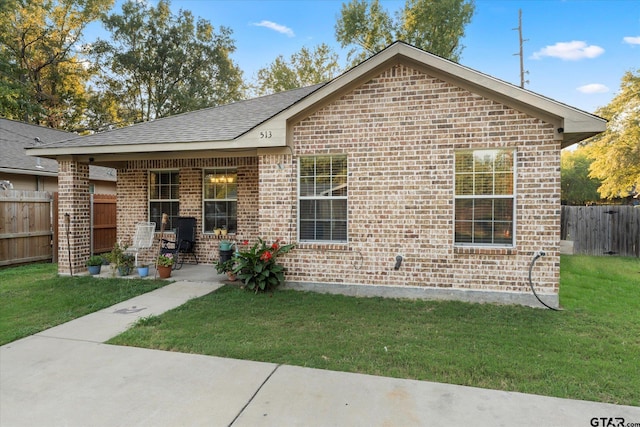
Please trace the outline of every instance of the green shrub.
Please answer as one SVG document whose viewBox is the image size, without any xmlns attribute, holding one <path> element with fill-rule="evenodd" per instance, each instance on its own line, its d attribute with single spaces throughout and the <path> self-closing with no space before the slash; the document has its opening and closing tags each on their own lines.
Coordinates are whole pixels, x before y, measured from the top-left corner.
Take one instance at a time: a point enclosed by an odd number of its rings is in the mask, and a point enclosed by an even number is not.
<svg viewBox="0 0 640 427">
<path fill-rule="evenodd" d="M 276 240 L 273 244 L 268 245 L 261 239 L 246 251 L 239 251 L 235 261 L 236 263 L 233 271 L 242 282 L 243 280 L 246 289 L 255 291 L 255 292 L 272 290 L 284 282 L 284 276 L 285 268 L 276 261 L 277 257 L 290 251 L 296 245 L 282 245 L 280 239 Z"/>
<path fill-rule="evenodd" d="M 102 256 L 97 255 L 93 255 L 87 260 L 86 265 L 89 266 L 100 266 L 102 265 L 104 260 L 103 260 Z"/>
</svg>

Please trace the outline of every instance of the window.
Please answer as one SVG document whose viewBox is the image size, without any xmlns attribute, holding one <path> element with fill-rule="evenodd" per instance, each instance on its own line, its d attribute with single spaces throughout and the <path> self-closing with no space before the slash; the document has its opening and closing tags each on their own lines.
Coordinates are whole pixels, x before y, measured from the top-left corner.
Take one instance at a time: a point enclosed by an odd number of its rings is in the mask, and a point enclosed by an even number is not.
<svg viewBox="0 0 640 427">
<path fill-rule="evenodd" d="M 333 156 L 303 157 L 299 162 L 299 240 L 310 242 L 324 241 L 329 242 L 347 242 L 347 157 L 343 155 L 335 155 Z"/>
<path fill-rule="evenodd" d="M 492 150 L 458 151 L 455 156 L 455 244 L 513 246 L 514 219 L 514 176 L 515 154 L 513 150 L 500 149 Z"/>
<path fill-rule="evenodd" d="M 217 228 L 227 228 L 228 232 L 233 233 L 237 232 L 237 171 L 233 169 L 218 169 L 212 170 L 204 171 L 203 178 L 203 206 L 204 228 L 204 232 L 212 232 Z"/>
<path fill-rule="evenodd" d="M 149 198 L 149 221 L 155 222 L 157 231 L 161 230 L 162 214 L 167 213 L 169 222 L 164 229 L 174 229 L 174 218 L 179 217 L 179 173 L 176 171 L 149 171 L 149 186 L 148 190 Z"/>
</svg>

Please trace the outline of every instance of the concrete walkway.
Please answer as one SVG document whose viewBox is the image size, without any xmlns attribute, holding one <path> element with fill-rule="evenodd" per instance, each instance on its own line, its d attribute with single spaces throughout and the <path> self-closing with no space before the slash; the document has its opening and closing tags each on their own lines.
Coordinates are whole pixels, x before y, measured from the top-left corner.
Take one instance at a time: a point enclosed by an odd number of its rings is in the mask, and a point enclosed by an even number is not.
<svg viewBox="0 0 640 427">
<path fill-rule="evenodd" d="M 186 300 L 215 291 L 220 283 L 179 281 L 165 287 L 98 312 L 0 347 L 0 426 L 96 426 L 431 426 L 457 425 L 490 426 L 541 426 L 588 427 L 594 417 L 603 418 L 624 418 L 624 423 L 640 423 L 640 408 L 554 398 L 418 381 L 396 379 L 197 355 L 107 345 L 103 342 L 123 331 L 139 318 L 160 313 L 183 304 Z"/>
</svg>

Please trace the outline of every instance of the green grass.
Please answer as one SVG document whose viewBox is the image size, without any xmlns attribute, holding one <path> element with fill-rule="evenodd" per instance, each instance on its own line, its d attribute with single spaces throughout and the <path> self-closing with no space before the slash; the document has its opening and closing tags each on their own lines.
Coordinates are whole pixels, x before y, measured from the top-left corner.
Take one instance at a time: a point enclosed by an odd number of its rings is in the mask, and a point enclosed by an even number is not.
<svg viewBox="0 0 640 427">
<path fill-rule="evenodd" d="M 640 400 L 640 261 L 633 259 L 570 256 L 561 258 L 561 301 L 565 311 L 453 302 L 413 301 L 375 298 L 359 298 L 288 291 L 257 295 L 232 287 L 227 287 L 157 317 L 147 318 L 125 333 L 113 339 L 110 343 L 361 373 L 432 381 L 638 406 Z"/>
<path fill-rule="evenodd" d="M 76 277 L 57 277 L 57 264 L 32 264 L 25 266 L 0 269 L 0 345 L 28 336 L 54 326 L 110 306 L 138 295 L 166 285 L 166 281 L 131 279 L 100 279 L 88 276 Z"/>
</svg>

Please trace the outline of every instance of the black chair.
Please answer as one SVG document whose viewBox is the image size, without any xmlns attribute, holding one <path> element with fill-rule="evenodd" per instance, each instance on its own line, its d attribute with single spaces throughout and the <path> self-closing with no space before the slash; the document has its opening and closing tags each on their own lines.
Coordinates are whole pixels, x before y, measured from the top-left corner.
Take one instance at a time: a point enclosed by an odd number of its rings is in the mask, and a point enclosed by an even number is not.
<svg viewBox="0 0 640 427">
<path fill-rule="evenodd" d="M 172 253 L 175 261 L 173 265 L 173 269 L 181 269 L 184 262 L 184 259 L 187 254 L 191 255 L 195 261 L 195 265 L 199 263 L 195 252 L 196 240 L 196 218 L 192 217 L 177 217 L 175 220 L 175 241 L 164 239 L 162 239 L 161 253 L 163 254 Z"/>
</svg>

